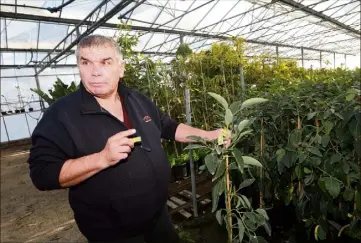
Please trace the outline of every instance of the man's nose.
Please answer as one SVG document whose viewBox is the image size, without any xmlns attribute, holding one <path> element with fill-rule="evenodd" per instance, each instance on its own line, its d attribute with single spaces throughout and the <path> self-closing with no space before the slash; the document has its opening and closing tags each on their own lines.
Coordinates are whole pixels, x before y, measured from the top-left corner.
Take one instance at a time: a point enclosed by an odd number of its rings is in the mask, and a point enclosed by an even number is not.
<svg viewBox="0 0 361 243">
<path fill-rule="evenodd" d="M 92 71 L 92 76 L 101 76 L 101 72 L 100 67 L 97 66 L 99 65 L 94 65 Z"/>
</svg>

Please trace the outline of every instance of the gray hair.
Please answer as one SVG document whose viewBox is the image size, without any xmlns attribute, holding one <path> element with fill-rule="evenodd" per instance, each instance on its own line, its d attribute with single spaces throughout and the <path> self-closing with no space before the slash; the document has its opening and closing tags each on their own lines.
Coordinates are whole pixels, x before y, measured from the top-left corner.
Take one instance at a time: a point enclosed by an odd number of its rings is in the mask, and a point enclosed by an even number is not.
<svg viewBox="0 0 361 243">
<path fill-rule="evenodd" d="M 93 47 L 96 46 L 109 46 L 113 48 L 116 52 L 116 56 L 119 62 L 123 59 L 123 55 L 119 46 L 115 40 L 109 37 L 104 36 L 100 35 L 89 35 L 80 40 L 75 51 L 77 62 L 79 61 L 79 52 L 81 48 Z"/>
</svg>

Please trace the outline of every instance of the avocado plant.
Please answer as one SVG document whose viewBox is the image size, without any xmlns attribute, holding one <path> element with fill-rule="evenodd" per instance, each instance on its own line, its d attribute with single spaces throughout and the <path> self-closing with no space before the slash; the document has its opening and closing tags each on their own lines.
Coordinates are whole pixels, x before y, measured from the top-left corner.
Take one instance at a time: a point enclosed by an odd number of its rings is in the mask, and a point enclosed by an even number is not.
<svg viewBox="0 0 361 243">
<path fill-rule="evenodd" d="M 214 184 L 212 190 L 212 213 L 216 212 L 216 217 L 220 225 L 226 224 L 228 235 L 228 243 L 241 242 L 266 242 L 264 238 L 255 234 L 255 232 L 259 227 L 263 226 L 268 234 L 271 235 L 271 229 L 269 224 L 267 212 L 261 208 L 254 210 L 248 198 L 240 193 L 242 189 L 251 185 L 255 180 L 252 175 L 252 167 L 262 167 L 262 165 L 258 160 L 242 154 L 241 150 L 236 145 L 253 132 L 249 129 L 254 120 L 252 119 L 242 119 L 241 115 L 243 110 L 247 109 L 253 106 L 267 101 L 266 99 L 260 98 L 252 98 L 242 102 L 237 101 L 229 105 L 225 98 L 215 93 L 207 92 L 221 105 L 224 115 L 219 123 L 222 131 L 218 139 L 209 141 L 197 136 L 190 136 L 189 138 L 196 142 L 188 145 L 185 149 L 202 149 L 208 152 L 205 158 L 205 166 L 213 177 L 212 181 Z M 246 177 L 250 175 L 250 179 L 244 179 L 238 187 L 232 182 L 231 171 L 237 171 Z M 220 198 L 224 192 L 226 209 L 222 209 L 219 205 Z M 225 139 L 230 136 L 231 140 L 230 144 L 226 146 L 224 144 Z M 238 233 L 234 238 L 233 233 L 234 229 Z"/>
</svg>

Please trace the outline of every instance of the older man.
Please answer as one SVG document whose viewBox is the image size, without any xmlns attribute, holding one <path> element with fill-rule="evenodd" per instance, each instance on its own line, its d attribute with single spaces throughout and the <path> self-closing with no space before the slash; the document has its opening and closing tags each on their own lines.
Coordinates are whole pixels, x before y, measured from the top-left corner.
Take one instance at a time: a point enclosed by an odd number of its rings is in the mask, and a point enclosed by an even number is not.
<svg viewBox="0 0 361 243">
<path fill-rule="evenodd" d="M 124 86 L 120 81 L 124 73 L 124 62 L 117 43 L 108 37 L 94 35 L 81 39 L 76 52 L 76 56 L 81 78 L 80 89 L 56 102 L 47 109 L 32 135 L 32 145 L 29 158 L 30 177 L 38 190 L 69 189 L 69 202 L 79 229 L 90 242 L 139 242 L 160 243 L 177 242 L 178 238 L 168 215 L 166 205 L 170 175 L 170 165 L 160 143 L 161 139 L 174 140 L 181 142 L 192 142 L 186 137 L 194 135 L 210 139 L 216 139 L 220 131 L 204 131 L 172 120 L 168 115 L 163 113 L 145 96 Z M 131 138 L 140 136 L 141 141 L 136 143 Z"/>
</svg>

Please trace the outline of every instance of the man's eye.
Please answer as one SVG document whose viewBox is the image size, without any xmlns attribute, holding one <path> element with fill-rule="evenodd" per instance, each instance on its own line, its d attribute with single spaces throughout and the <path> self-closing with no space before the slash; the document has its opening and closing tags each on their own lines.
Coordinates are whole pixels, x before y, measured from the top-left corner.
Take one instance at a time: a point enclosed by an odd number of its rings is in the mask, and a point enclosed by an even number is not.
<svg viewBox="0 0 361 243">
<path fill-rule="evenodd" d="M 82 61 L 82 62 L 83 65 L 87 65 L 89 63 L 86 61 Z"/>
</svg>

